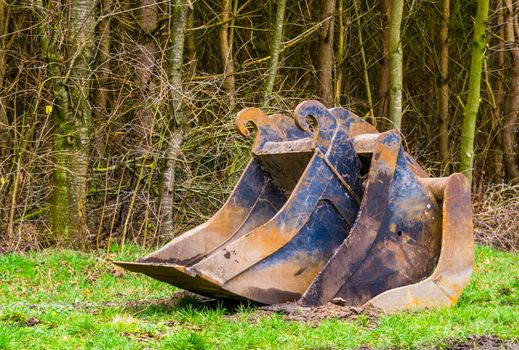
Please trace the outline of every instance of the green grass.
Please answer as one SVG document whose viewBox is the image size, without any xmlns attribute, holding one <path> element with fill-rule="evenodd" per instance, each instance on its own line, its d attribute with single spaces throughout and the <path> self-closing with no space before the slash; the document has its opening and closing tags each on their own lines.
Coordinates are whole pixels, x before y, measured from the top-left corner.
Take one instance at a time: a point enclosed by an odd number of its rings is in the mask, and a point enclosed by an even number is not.
<svg viewBox="0 0 519 350">
<path fill-rule="evenodd" d="M 0 256 L 0 349 L 255 349 L 357 348 L 361 346 L 380 348 L 415 348 L 435 346 L 446 347 L 451 340 L 464 340 L 470 335 L 494 335 L 504 340 L 519 341 L 519 260 L 517 256 L 479 245 L 477 249 L 475 271 L 471 283 L 455 307 L 436 310 L 385 316 L 373 321 L 362 315 L 350 321 L 332 320 L 323 321 L 317 326 L 284 320 L 280 314 L 258 315 L 252 306 L 243 305 L 234 310 L 227 310 L 224 306 L 208 307 L 188 297 L 173 305 L 164 302 L 179 290 L 141 275 L 126 273 L 121 276 L 114 272 L 110 262 L 97 256 L 68 250 L 60 251 L 53 250 Z M 134 248 L 122 258 L 131 259 L 143 253 Z"/>
</svg>

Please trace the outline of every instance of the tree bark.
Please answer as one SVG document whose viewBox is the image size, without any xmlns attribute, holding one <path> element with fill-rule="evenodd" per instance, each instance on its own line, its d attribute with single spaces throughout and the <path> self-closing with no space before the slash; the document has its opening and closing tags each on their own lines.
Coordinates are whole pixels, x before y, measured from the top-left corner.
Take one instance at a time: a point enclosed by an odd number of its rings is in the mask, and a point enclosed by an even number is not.
<svg viewBox="0 0 519 350">
<path fill-rule="evenodd" d="M 503 159 L 501 135 L 502 114 L 503 110 L 504 92 L 503 84 L 504 80 L 504 76 L 503 72 L 505 63 L 504 49 L 504 42 L 505 34 L 504 27 L 503 4 L 502 0 L 498 0 L 496 4 L 497 22 L 497 37 L 496 68 L 496 81 L 494 87 L 494 97 L 495 105 L 493 109 L 493 119 L 491 131 L 494 136 L 492 143 L 491 153 L 492 169 L 492 179 L 494 183 L 501 183 L 503 180 Z"/>
<path fill-rule="evenodd" d="M 322 101 L 326 106 L 331 107 L 333 103 L 333 87 L 332 83 L 334 58 L 333 51 L 334 24 L 335 4 L 335 0 L 321 0 L 321 20 L 326 20 L 323 24 L 319 34 L 318 64 L 317 68 L 318 72 L 318 77 L 319 95 Z"/>
<path fill-rule="evenodd" d="M 97 69 L 97 85 L 93 95 L 94 119 L 100 122 L 105 121 L 108 115 L 107 107 L 108 95 L 108 90 L 110 79 L 110 55 L 111 33 L 110 28 L 111 22 L 112 0 L 100 0 L 100 13 L 103 18 L 98 23 L 97 33 L 98 37 L 97 55 L 96 59 Z M 99 154 L 103 154 L 103 135 L 97 134 L 92 142 L 94 147 Z"/>
<path fill-rule="evenodd" d="M 401 38 L 400 35 L 403 10 L 404 0 L 392 0 L 391 5 L 391 9 L 389 25 L 389 58 L 390 72 L 389 105 L 389 118 L 391 123 L 391 127 L 400 130 L 401 126 L 403 102 L 402 97 L 403 67 Z"/>
<path fill-rule="evenodd" d="M 138 50 L 137 86 L 141 94 L 138 98 L 140 107 L 136 109 L 136 115 L 135 126 L 139 135 L 140 143 L 137 151 L 141 154 L 145 154 L 151 146 L 153 142 L 151 139 L 154 122 L 154 103 L 150 98 L 153 94 L 155 83 L 153 76 L 153 71 L 157 64 L 157 57 L 158 49 L 155 34 L 158 28 L 158 6 L 155 0 L 140 0 L 139 5 L 137 18 L 140 30 L 138 45 Z"/>
<path fill-rule="evenodd" d="M 0 89 L 0 160 L 4 161 L 13 151 L 11 148 L 13 143 L 10 133 L 10 124 L 7 116 L 6 99 L 3 95 L 3 91 L 6 71 L 6 59 L 5 54 L 8 49 L 7 45 L 7 41 L 9 18 L 9 8 L 4 0 L 0 0 Z M 4 237 L 6 242 L 11 242 L 14 237 L 13 230 L 16 207 L 16 203 L 19 181 L 15 175 L 14 180 L 9 190 L 10 194 L 4 198 L 0 197 L 0 206 L 7 209 L 7 235 Z M 0 191 L 4 185 L 7 181 L 6 174 L 0 174 Z M 18 154 L 16 161 L 16 174 L 20 174 L 20 157 Z M 1 165 L 0 170 L 4 170 Z"/>
<path fill-rule="evenodd" d="M 269 72 L 264 88 L 264 106 L 268 106 L 272 96 L 272 92 L 274 87 L 275 80 L 278 71 L 280 51 L 283 38 L 284 17 L 285 15 L 286 0 L 277 0 L 276 19 L 275 18 L 274 30 L 272 36 L 272 40 L 270 50 L 270 61 Z"/>
<path fill-rule="evenodd" d="M 173 12 L 170 30 L 171 34 L 171 48 L 168 53 L 168 78 L 172 89 L 171 96 L 173 117 L 167 137 L 166 152 L 166 158 L 161 172 L 159 208 L 160 221 L 160 234 L 164 237 L 169 237 L 173 232 L 173 200 L 175 180 L 175 164 L 179 154 L 184 132 L 187 125 L 183 111 L 182 70 L 185 35 L 185 31 L 187 20 L 187 4 L 185 0 L 175 0 L 172 10 Z"/>
<path fill-rule="evenodd" d="M 439 100 L 439 112 L 440 116 L 439 131 L 439 149 L 441 161 L 443 166 L 448 166 L 449 150 L 449 75 L 449 39 L 448 30 L 450 18 L 450 0 L 441 0 L 441 11 L 440 40 L 440 52 L 439 69 L 440 77 Z"/>
<path fill-rule="evenodd" d="M 223 68 L 224 78 L 224 88 L 228 96 L 230 109 L 234 110 L 236 96 L 235 95 L 234 63 L 233 57 L 232 42 L 230 40 L 229 25 L 232 0 L 221 0 L 222 10 L 220 18 L 221 23 L 219 33 L 219 46 L 220 54 L 224 69 Z"/>
<path fill-rule="evenodd" d="M 6 3 L 4 0 L 0 0 L 0 47 L 3 49 L 0 49 L 0 92 L 3 88 L 6 69 L 5 55 L 7 42 L 6 38 L 8 33 L 9 11 Z M 7 118 L 6 105 L 6 98 L 0 93 L 0 159 L 7 156 L 10 149 L 11 141 L 9 130 L 9 122 Z"/>
<path fill-rule="evenodd" d="M 502 137 L 503 160 L 507 180 L 513 183 L 519 182 L 519 169 L 515 159 L 514 145 L 515 143 L 515 130 L 518 125 L 519 101 L 519 46 L 515 39 L 514 26 L 514 21 L 517 20 L 515 14 L 519 9 L 518 5 L 514 10 L 514 2 L 511 0 L 505 0 L 506 21 L 505 22 L 505 42 L 509 54 L 510 60 L 511 79 L 507 99 L 506 113 L 503 120 Z"/>
<path fill-rule="evenodd" d="M 436 71 L 436 43 L 438 40 L 437 35 L 437 27 L 436 22 L 438 15 L 437 16 L 436 2 L 428 4 L 429 5 L 425 8 L 430 11 L 427 14 L 427 27 L 428 41 L 427 45 L 423 45 L 424 51 L 428 46 L 431 50 L 426 53 L 426 66 L 430 74 L 428 74 L 428 88 L 430 92 L 429 100 L 426 106 L 427 110 L 427 117 L 429 117 L 432 122 L 426 124 L 425 126 L 427 134 L 431 132 L 431 126 L 437 122 L 437 108 L 438 103 L 436 90 L 438 90 Z"/>
<path fill-rule="evenodd" d="M 187 66 L 188 76 L 190 77 L 194 76 L 196 71 L 197 65 L 197 60 L 195 39 L 193 30 L 186 33 L 185 39 Z M 190 9 L 187 16 L 186 23 L 186 29 L 191 29 L 194 25 L 194 10 Z"/>
<path fill-rule="evenodd" d="M 55 156 L 55 166 L 53 174 L 53 191 L 50 210 L 52 231 L 58 244 L 68 244 L 85 246 L 88 232 L 86 224 L 86 202 L 91 115 L 89 100 L 91 93 L 91 63 L 93 59 L 95 29 L 94 0 L 74 0 L 64 12 L 57 5 L 50 3 L 48 8 L 53 17 L 51 24 L 42 18 L 41 26 L 41 45 L 42 51 L 48 62 L 48 72 L 51 83 L 51 88 L 54 99 L 52 112 L 54 125 L 53 151 Z M 66 38 L 58 37 L 59 31 L 51 30 L 52 26 L 61 27 L 63 22 L 68 24 L 68 30 L 63 34 Z M 66 66 L 60 62 L 65 58 Z M 40 1 L 40 8 L 44 8 Z"/>
<path fill-rule="evenodd" d="M 381 33 L 382 39 L 382 56 L 380 60 L 378 94 L 379 101 L 378 102 L 378 109 L 377 116 L 380 118 L 387 118 L 388 109 L 389 91 L 389 21 L 391 10 L 391 4 L 390 0 L 380 0 L 379 3 L 381 7 L 381 11 L 385 19 L 385 22 Z"/>
<path fill-rule="evenodd" d="M 373 107 L 371 92 L 371 84 L 370 86 L 368 67 L 364 47 L 364 42 L 361 30 L 357 30 L 358 37 L 360 48 L 361 57 L 363 68 L 363 72 L 364 82 L 366 94 L 369 110 L 369 118 L 374 127 L 377 125 Z M 358 0 L 353 0 L 353 4 L 356 18 L 357 28 L 361 28 L 361 20 L 359 8 Z"/>
<path fill-rule="evenodd" d="M 481 76 L 486 40 L 485 36 L 486 22 L 488 16 L 489 0 L 478 0 L 477 5 L 477 12 L 474 25 L 474 31 L 469 83 L 469 89 L 467 99 L 465 106 L 461 139 L 460 162 L 460 170 L 467 178 L 470 184 L 472 181 L 473 166 L 474 156 L 474 140 L 477 115 L 479 107 Z"/>
<path fill-rule="evenodd" d="M 340 106 L 341 104 L 341 95 L 343 83 L 344 72 L 345 50 L 346 35 L 345 26 L 345 21 L 344 19 L 346 10 L 344 4 L 345 0 L 338 0 L 338 16 L 339 28 L 337 56 L 336 80 L 335 85 L 335 105 Z"/>
</svg>

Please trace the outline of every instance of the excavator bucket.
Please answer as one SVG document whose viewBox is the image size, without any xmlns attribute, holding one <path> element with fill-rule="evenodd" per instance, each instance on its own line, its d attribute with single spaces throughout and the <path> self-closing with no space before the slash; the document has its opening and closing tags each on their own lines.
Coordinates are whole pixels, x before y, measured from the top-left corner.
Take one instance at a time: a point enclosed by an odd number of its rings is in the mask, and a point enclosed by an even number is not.
<svg viewBox="0 0 519 350">
<path fill-rule="evenodd" d="M 246 124 L 251 123 L 256 130 L 251 160 L 229 198 L 220 210 L 206 222 L 176 238 L 159 250 L 135 262 L 114 262 L 125 269 L 146 274 L 154 278 L 202 295 L 271 304 L 296 301 L 306 306 L 317 306 L 341 297 L 347 304 L 372 306 L 387 312 L 454 304 L 468 281 L 472 270 L 474 246 L 471 220 L 470 189 L 463 175 L 455 174 L 447 178 L 429 178 L 424 170 L 403 149 L 400 135 L 395 131 L 380 133 L 367 122 L 342 108 L 328 109 L 316 101 L 303 101 L 294 111 L 294 120 L 282 115 L 267 116 L 258 108 L 248 108 L 239 113 L 236 120 L 238 130 L 245 136 L 250 135 Z"/>
</svg>

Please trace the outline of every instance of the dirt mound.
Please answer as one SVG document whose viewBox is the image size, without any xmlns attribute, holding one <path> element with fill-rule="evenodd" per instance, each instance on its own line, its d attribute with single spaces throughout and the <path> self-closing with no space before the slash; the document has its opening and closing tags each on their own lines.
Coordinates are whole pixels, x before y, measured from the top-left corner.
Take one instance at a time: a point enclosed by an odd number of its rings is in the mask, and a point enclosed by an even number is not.
<svg viewBox="0 0 519 350">
<path fill-rule="evenodd" d="M 260 314 L 277 313 L 282 313 L 285 320 L 290 321 L 301 322 L 316 326 L 322 321 L 331 319 L 352 320 L 362 317 L 366 318 L 368 322 L 374 323 L 378 318 L 379 313 L 375 310 L 359 307 L 342 305 L 341 300 L 334 300 L 334 302 L 318 307 L 304 307 L 295 303 L 286 303 L 261 307 L 257 310 Z"/>
</svg>

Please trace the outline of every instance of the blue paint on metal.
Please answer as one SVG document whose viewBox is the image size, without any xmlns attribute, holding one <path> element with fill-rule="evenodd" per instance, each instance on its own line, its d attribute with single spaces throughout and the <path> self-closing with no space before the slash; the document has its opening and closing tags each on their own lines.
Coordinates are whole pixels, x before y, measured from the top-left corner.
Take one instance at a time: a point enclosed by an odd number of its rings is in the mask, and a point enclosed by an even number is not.
<svg viewBox="0 0 519 350">
<path fill-rule="evenodd" d="M 262 193 L 266 183 L 270 179 L 255 158 L 249 164 L 230 197 L 229 202 L 234 205 L 252 209 L 253 206 L 257 199 Z"/>
<path fill-rule="evenodd" d="M 346 184 L 348 184 L 356 198 L 362 198 L 362 180 L 360 176 L 360 172 L 361 164 L 359 159 L 355 152 L 352 141 L 348 136 L 344 130 L 340 127 L 337 131 L 333 142 L 330 146 L 327 157 L 331 164 L 336 170 Z"/>
<path fill-rule="evenodd" d="M 315 264 L 324 264 L 343 241 L 347 237 L 350 227 L 346 221 L 344 220 L 335 207 L 329 200 L 321 200 L 312 213 L 308 221 L 292 240 L 279 250 L 250 269 L 246 272 L 256 272 L 267 270 L 275 265 L 280 264 L 292 259 L 296 260 L 300 265 L 301 270 L 305 270 Z M 286 276 L 291 278 L 294 276 Z"/>
<path fill-rule="evenodd" d="M 270 220 L 281 208 L 286 202 L 287 196 L 274 185 L 271 179 L 267 179 L 261 192 L 252 206 L 249 215 L 242 224 L 229 239 L 225 243 L 231 242 Z M 245 195 L 250 195 L 250 193 L 245 193 Z M 269 176 L 266 173 L 265 176 Z"/>
</svg>

